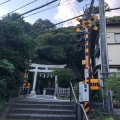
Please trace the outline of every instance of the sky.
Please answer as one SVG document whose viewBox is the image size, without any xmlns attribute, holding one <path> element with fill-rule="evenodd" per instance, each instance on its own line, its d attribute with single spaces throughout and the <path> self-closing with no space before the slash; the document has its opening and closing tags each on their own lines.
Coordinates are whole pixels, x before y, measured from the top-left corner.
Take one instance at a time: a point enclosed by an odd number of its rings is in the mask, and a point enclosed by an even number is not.
<svg viewBox="0 0 120 120">
<path fill-rule="evenodd" d="M 83 14 L 83 8 L 84 10 L 87 3 L 88 7 L 91 1 L 92 0 L 83 0 L 83 2 L 79 2 L 76 0 L 58 0 L 58 1 L 51 4 L 45 7 L 35 11 L 28 14 L 24 15 L 26 21 L 31 23 L 32 24 L 37 20 L 40 18 L 44 20 L 47 19 L 48 19 L 54 24 L 68 19 Z M 27 4 L 31 2 L 35 1 L 35 2 L 27 6 L 16 11 L 17 13 L 21 14 L 26 12 L 37 7 L 39 7 L 49 2 L 54 1 L 52 0 L 10 0 L 10 1 L 4 4 L 0 5 L 0 15 L 0 19 L 2 18 L 1 15 L 2 16 L 10 12 Z M 110 7 L 111 8 L 120 7 L 120 0 L 105 0 L 105 2 L 107 2 Z M 115 10 L 117 11 L 112 11 L 106 14 L 107 17 L 111 17 L 116 15 L 120 16 L 120 10 Z M 63 26 L 67 27 L 66 26 L 74 25 L 78 24 L 76 20 L 73 20 L 66 23 L 60 25 L 59 27 Z M 99 4 L 99 0 L 95 0 L 94 6 Z M 40 13 L 30 16 L 29 15 L 30 15 L 36 12 L 38 12 Z M 0 0 L 0 3 L 7 1 L 8 0 Z"/>
</svg>

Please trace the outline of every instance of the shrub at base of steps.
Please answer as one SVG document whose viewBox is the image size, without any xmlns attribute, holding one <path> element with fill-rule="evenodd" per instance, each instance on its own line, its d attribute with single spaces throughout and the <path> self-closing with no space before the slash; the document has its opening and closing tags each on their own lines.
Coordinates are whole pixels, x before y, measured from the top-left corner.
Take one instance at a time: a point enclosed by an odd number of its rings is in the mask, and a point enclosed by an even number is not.
<svg viewBox="0 0 120 120">
<path fill-rule="evenodd" d="M 14 104 L 17 99 L 15 98 L 11 98 L 8 102 L 5 108 L 1 114 L 0 116 L 0 120 L 6 120 L 7 116 L 11 110 Z"/>
</svg>

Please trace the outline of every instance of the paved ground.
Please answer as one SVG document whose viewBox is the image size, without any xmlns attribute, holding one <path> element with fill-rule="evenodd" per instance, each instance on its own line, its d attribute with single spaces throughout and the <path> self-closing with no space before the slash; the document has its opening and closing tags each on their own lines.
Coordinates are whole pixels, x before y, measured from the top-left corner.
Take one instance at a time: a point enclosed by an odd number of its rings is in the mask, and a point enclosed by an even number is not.
<svg viewBox="0 0 120 120">
<path fill-rule="evenodd" d="M 38 101 L 40 100 L 41 101 L 65 101 L 63 102 L 67 101 L 71 101 L 69 100 L 64 100 L 58 99 L 54 96 L 50 95 L 37 95 L 33 96 L 32 97 L 30 96 L 20 96 L 19 98 L 23 99 L 23 98 L 27 99 L 26 98 L 29 100 Z"/>
<path fill-rule="evenodd" d="M 114 107 L 113 111 L 116 115 L 120 115 L 120 109 L 115 109 Z"/>
</svg>

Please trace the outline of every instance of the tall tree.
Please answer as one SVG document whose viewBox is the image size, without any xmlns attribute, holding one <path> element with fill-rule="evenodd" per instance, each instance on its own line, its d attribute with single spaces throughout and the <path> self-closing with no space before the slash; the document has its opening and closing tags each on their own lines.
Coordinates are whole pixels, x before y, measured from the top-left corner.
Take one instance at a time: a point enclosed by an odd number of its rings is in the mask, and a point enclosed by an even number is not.
<svg viewBox="0 0 120 120">
<path fill-rule="evenodd" d="M 4 20 L 0 20 L 0 87 L 1 85 L 0 94 L 4 86 L 4 89 L 1 94 L 0 99 L 8 99 L 13 96 L 17 94 L 20 86 L 22 84 L 23 78 L 23 73 L 22 73 L 25 69 L 25 61 L 31 59 L 33 59 L 32 58 L 34 54 L 34 49 L 35 43 L 31 37 L 27 34 L 26 35 L 26 30 L 24 29 L 24 25 L 18 20 L 7 20 L 3 19 Z M 7 19 L 7 17 L 5 18 Z"/>
<path fill-rule="evenodd" d="M 36 21 L 35 22 L 33 25 L 33 28 L 36 29 L 42 29 L 46 27 L 53 26 L 53 27 L 48 28 L 45 30 L 50 30 L 56 28 L 52 25 L 54 25 L 52 22 L 47 19 L 43 20 L 40 18 Z"/>
<path fill-rule="evenodd" d="M 78 78 L 80 78 L 80 69 L 83 68 L 82 65 L 82 59 L 84 59 L 84 43 L 81 51 L 75 51 L 75 47 L 74 49 L 75 43 L 74 36 L 76 32 L 75 31 L 75 27 L 69 27 L 67 28 L 61 28 L 50 31 L 39 35 L 36 39 L 35 41 L 37 44 L 37 48 L 38 60 L 35 61 L 37 62 L 41 62 L 51 64 L 67 64 L 70 68 L 74 69 L 75 73 L 79 74 L 78 75 Z M 82 78 L 83 76 L 81 72 Z"/>
</svg>

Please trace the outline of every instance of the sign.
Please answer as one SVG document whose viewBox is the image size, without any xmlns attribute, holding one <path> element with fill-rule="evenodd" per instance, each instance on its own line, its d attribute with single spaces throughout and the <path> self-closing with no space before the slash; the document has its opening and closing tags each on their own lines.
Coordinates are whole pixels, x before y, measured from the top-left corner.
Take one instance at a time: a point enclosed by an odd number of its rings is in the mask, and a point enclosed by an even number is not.
<svg viewBox="0 0 120 120">
<path fill-rule="evenodd" d="M 85 84 L 81 82 L 79 82 L 79 102 L 82 102 L 89 101 L 89 85 L 87 84 Z"/>
<path fill-rule="evenodd" d="M 85 65 L 86 61 L 84 60 L 82 60 L 82 65 Z"/>
<path fill-rule="evenodd" d="M 89 101 L 89 84 L 83 84 L 83 101 Z"/>
<path fill-rule="evenodd" d="M 89 73 L 88 69 L 84 69 L 84 76 L 86 80 L 89 76 Z"/>
<path fill-rule="evenodd" d="M 100 90 L 100 80 L 98 79 L 90 79 L 90 90 Z"/>
<path fill-rule="evenodd" d="M 87 64 L 88 66 L 88 61 L 86 60 L 82 60 L 82 65 L 83 65 Z M 90 58 L 90 63 L 91 65 L 92 61 Z"/>
</svg>

